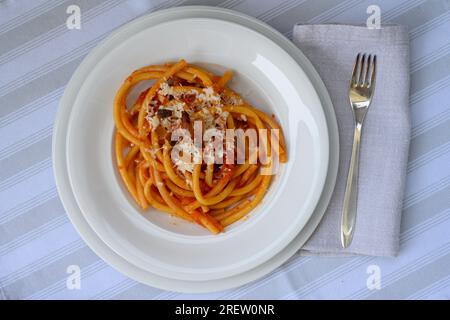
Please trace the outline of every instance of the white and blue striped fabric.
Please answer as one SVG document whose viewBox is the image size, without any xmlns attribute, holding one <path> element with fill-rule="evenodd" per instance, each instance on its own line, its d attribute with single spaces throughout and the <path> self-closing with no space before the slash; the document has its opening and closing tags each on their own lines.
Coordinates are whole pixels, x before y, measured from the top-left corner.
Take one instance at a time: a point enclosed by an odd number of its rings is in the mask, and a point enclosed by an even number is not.
<svg viewBox="0 0 450 320">
<path fill-rule="evenodd" d="M 450 0 L 266 0 L 215 0 L 129 1 L 109 0 L 0 0 L 0 299 L 312 299 L 450 299 L 450 6 Z M 82 59 L 99 41 L 126 22 L 154 10 L 181 5 L 209 5 L 230 8 L 253 16 L 273 26 L 288 37 L 292 37 L 292 27 L 297 23 L 340 23 L 365 24 L 369 15 L 366 11 L 371 4 L 381 8 L 381 22 L 407 25 L 410 31 L 411 49 L 411 90 L 410 105 L 413 125 L 406 188 L 403 207 L 400 255 L 395 258 L 354 257 L 336 258 L 296 256 L 263 279 L 236 289 L 211 294 L 193 295 L 162 291 L 133 281 L 108 266 L 85 245 L 69 221 L 58 197 L 52 172 L 51 153 L 52 128 L 59 100 L 70 77 Z M 66 27 L 67 9 L 71 4 L 81 7 L 82 28 L 70 30 Z M 66 286 L 68 265 L 79 265 L 81 269 L 81 290 L 69 290 Z M 370 286 L 372 270 L 380 271 L 380 286 Z"/>
</svg>

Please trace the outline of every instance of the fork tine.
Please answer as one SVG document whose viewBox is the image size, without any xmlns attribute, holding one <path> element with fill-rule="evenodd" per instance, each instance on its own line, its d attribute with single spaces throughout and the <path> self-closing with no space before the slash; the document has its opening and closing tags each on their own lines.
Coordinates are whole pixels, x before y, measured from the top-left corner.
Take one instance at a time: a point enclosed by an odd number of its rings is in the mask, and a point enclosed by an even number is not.
<svg viewBox="0 0 450 320">
<path fill-rule="evenodd" d="M 364 77 L 363 79 L 364 73 L 364 67 L 366 58 L 366 54 L 364 53 L 361 58 L 360 65 L 360 72 L 358 82 L 359 85 L 362 86 L 364 85 Z"/>
<path fill-rule="evenodd" d="M 374 87 L 376 76 L 376 55 L 373 55 L 373 57 L 371 67 L 371 75 L 370 86 Z"/>
<path fill-rule="evenodd" d="M 351 81 L 351 86 L 353 87 L 357 85 L 358 81 L 357 74 L 358 76 L 358 67 L 361 54 L 359 53 L 358 52 L 356 59 L 353 70 Z"/>
<path fill-rule="evenodd" d="M 367 87 L 367 89 L 370 85 L 369 78 L 370 71 L 373 63 L 373 57 L 370 53 L 367 57 L 365 74 L 364 79 L 363 85 Z"/>
</svg>

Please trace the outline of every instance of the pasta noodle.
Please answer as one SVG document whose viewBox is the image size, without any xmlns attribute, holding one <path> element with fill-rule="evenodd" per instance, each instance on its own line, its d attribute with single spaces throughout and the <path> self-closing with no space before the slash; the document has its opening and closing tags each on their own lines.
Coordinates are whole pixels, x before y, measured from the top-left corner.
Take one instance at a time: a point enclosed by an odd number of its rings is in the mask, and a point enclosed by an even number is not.
<svg viewBox="0 0 450 320">
<path fill-rule="evenodd" d="M 118 90 L 114 100 L 113 114 L 116 128 L 115 137 L 115 156 L 118 171 L 126 188 L 139 207 L 145 209 L 152 207 L 191 222 L 199 224 L 215 234 L 223 231 L 225 227 L 243 218 L 261 202 L 272 180 L 272 175 L 261 175 L 262 169 L 273 166 L 273 161 L 263 162 L 260 155 L 250 142 L 251 136 L 246 133 L 255 129 L 255 135 L 260 141 L 258 148 L 265 147 L 271 157 L 277 156 L 282 164 L 287 161 L 285 141 L 281 129 L 273 117 L 252 106 L 227 86 L 233 75 L 232 71 L 227 71 L 220 77 L 198 66 L 189 64 L 184 60 L 161 65 L 146 66 L 131 73 Z M 127 106 L 127 98 L 136 85 L 149 80 L 155 81 L 143 91 L 131 106 Z M 243 144 L 236 143 L 234 135 L 230 141 L 227 133 L 231 130 L 240 130 L 245 133 Z M 277 141 L 267 134 L 267 130 L 279 130 L 279 137 Z M 200 146 L 196 140 L 198 128 L 196 123 L 200 123 Z M 173 136 L 179 131 L 184 132 L 185 136 Z M 276 143 L 280 148 L 272 148 Z M 213 131 L 211 138 L 206 136 Z M 239 163 L 239 153 L 242 159 Z"/>
</svg>

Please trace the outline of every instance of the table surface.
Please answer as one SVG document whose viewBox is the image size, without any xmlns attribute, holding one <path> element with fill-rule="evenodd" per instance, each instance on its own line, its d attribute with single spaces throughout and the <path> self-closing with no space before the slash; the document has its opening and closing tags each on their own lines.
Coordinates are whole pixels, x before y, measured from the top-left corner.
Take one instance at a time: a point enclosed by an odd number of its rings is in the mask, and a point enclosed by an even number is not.
<svg viewBox="0 0 450 320">
<path fill-rule="evenodd" d="M 337 0 L 267 1 L 254 0 L 184 1 L 52 0 L 16 1 L 0 0 L 0 295 L 2 299 L 219 299 L 433 299 L 450 299 L 450 148 L 450 0 L 411 0 L 388 1 Z M 292 37 L 292 26 L 297 23 L 341 23 L 364 24 L 369 16 L 366 10 L 372 4 L 381 8 L 381 23 L 397 23 L 409 26 L 411 43 L 411 92 L 410 103 L 413 127 L 403 212 L 400 255 L 394 258 L 353 257 L 337 258 L 296 256 L 263 279 L 236 289 L 209 294 L 182 294 L 155 289 L 129 279 L 105 263 L 86 246 L 69 221 L 58 196 L 52 172 L 51 153 L 52 129 L 60 97 L 70 77 L 85 55 L 102 39 L 115 29 L 134 18 L 155 10 L 175 6 L 196 4 L 218 6 L 236 10 L 258 18 L 274 27 L 288 37 Z M 81 8 L 81 30 L 66 28 L 67 6 L 75 4 Z M 67 268 L 70 264 L 81 267 L 81 289 L 67 289 Z M 371 285 L 373 279 L 379 277 L 380 287 Z"/>
</svg>

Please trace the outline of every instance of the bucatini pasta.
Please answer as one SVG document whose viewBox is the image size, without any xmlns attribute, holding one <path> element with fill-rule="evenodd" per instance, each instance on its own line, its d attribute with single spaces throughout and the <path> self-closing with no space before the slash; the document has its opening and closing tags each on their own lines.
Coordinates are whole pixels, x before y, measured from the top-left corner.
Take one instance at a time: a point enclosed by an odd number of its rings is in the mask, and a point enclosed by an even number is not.
<svg viewBox="0 0 450 320">
<path fill-rule="evenodd" d="M 263 169 L 273 168 L 275 156 L 282 164 L 287 161 L 285 142 L 280 127 L 271 116 L 245 102 L 240 95 L 226 86 L 234 74 L 228 70 L 220 77 L 198 66 L 189 64 L 184 59 L 175 63 L 147 66 L 134 71 L 124 82 L 117 92 L 114 100 L 115 140 L 115 151 L 117 167 L 124 184 L 135 201 L 143 210 L 152 207 L 191 222 L 199 224 L 215 234 L 223 231 L 225 227 L 243 218 L 261 202 L 271 182 L 272 174 L 263 174 Z M 149 80 L 155 81 L 145 89 L 131 105 L 127 105 L 127 97 L 136 85 Z M 256 147 L 250 142 L 255 137 L 259 143 Z M 243 138 L 242 143 L 237 140 L 239 132 Z M 268 134 L 269 130 L 276 131 L 277 135 Z M 269 161 L 262 159 L 264 155 L 269 156 Z M 195 136 L 200 132 L 200 142 Z M 267 151 L 261 153 L 261 148 Z"/>
</svg>

